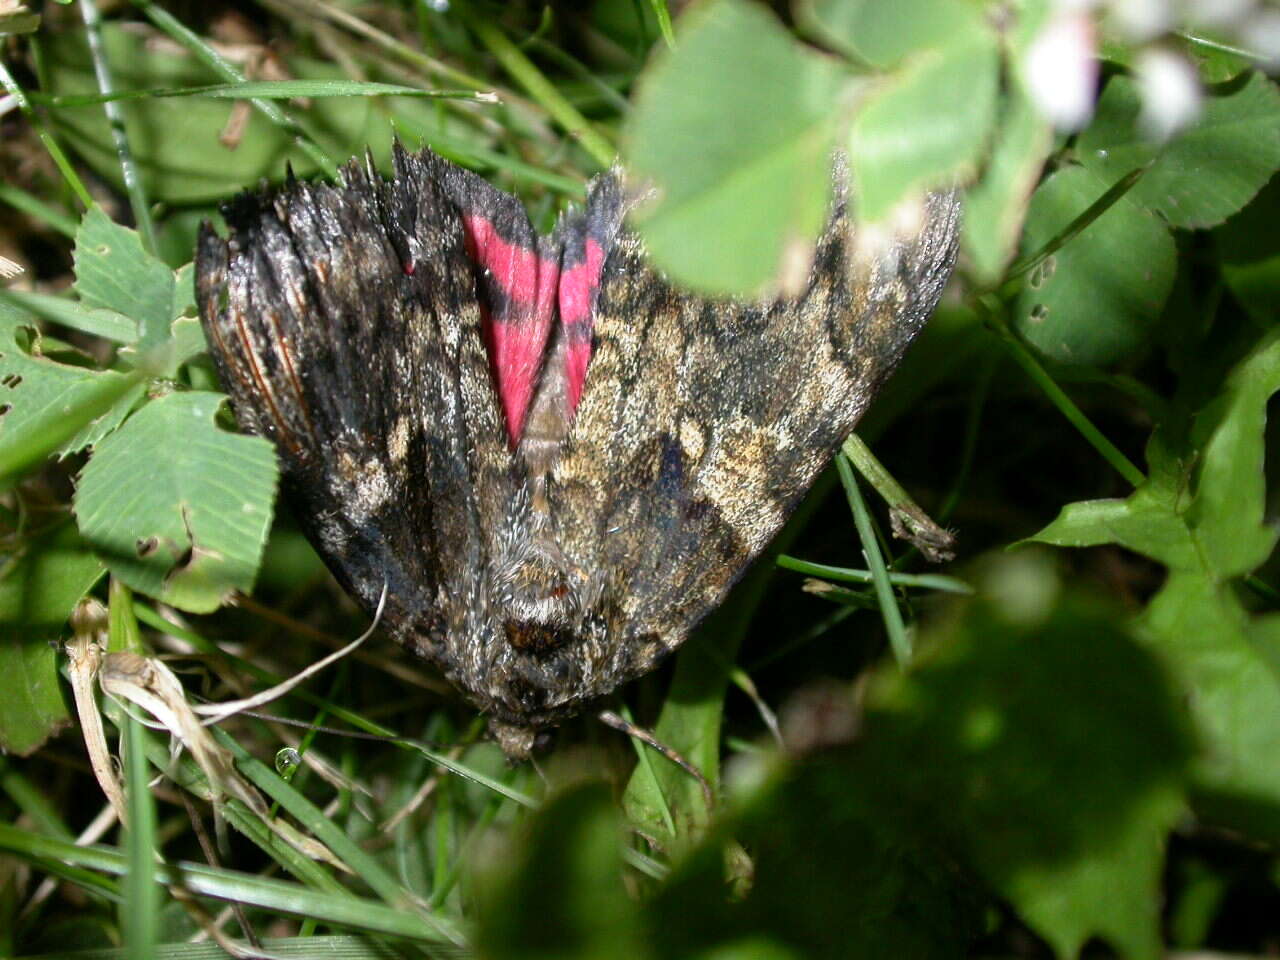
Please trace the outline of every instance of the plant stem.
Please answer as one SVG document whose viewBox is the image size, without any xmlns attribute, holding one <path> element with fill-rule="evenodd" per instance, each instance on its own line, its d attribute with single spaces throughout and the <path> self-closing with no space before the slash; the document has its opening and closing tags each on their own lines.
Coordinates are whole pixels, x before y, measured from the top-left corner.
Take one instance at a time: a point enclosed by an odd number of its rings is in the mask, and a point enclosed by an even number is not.
<svg viewBox="0 0 1280 960">
<path fill-rule="evenodd" d="M 850 460 L 843 453 L 836 456 L 836 465 L 848 499 L 867 564 L 872 574 L 872 580 L 893 652 L 900 666 L 905 667 L 910 661 L 912 653 L 910 642 L 893 590 L 887 569 L 865 501 L 858 486 Z"/>
<path fill-rule="evenodd" d="M 58 144 L 40 121 L 25 93 L 7 69 L 0 58 L 0 84 L 9 95 L 13 96 L 23 114 L 30 123 L 66 181 L 75 193 L 86 210 L 95 202 Z"/>
<path fill-rule="evenodd" d="M 153 255 L 158 248 L 154 224 L 151 217 L 150 207 L 130 145 L 122 108 L 118 102 L 109 100 L 103 103 L 124 185 L 144 249 Z M 114 93 L 114 84 L 102 34 L 101 19 L 95 0 L 80 0 L 80 9 L 99 91 L 106 96 Z"/>
<path fill-rule="evenodd" d="M 1017 362 L 1046 395 L 1050 401 L 1077 430 L 1132 486 L 1136 487 L 1145 482 L 1146 477 L 1088 418 L 1052 378 L 1030 351 L 1008 327 L 1000 314 L 990 309 L 988 304 L 988 317 L 994 328 L 1004 341 Z"/>
</svg>

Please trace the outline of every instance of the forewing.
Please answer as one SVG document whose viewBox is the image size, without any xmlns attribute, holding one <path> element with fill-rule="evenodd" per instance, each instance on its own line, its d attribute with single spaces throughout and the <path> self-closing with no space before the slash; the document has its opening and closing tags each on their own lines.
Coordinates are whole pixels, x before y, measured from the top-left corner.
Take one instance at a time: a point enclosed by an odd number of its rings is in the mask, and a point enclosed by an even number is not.
<svg viewBox="0 0 1280 960">
<path fill-rule="evenodd" d="M 834 213 L 817 249 L 807 289 L 800 297 L 755 305 L 709 300 L 675 289 L 652 269 L 638 236 L 624 228 L 607 252 L 594 315 L 595 346 L 576 418 L 552 476 L 553 511 L 561 544 L 575 565 L 595 573 L 601 613 L 609 622 L 609 650 L 596 654 L 617 682 L 648 670 L 709 612 L 770 540 L 851 429 L 936 305 L 955 259 L 959 203 L 951 193 L 929 197 L 922 222 L 887 244 L 857 246 L 839 188 Z M 605 182 L 598 189 L 617 191 L 617 183 Z"/>
<path fill-rule="evenodd" d="M 468 639 L 489 627 L 484 580 L 517 479 L 481 335 L 476 269 L 468 256 L 460 213 L 424 158 L 397 153 L 396 180 L 384 183 L 370 168 L 348 166 L 342 187 L 291 183 L 282 192 L 242 197 L 225 211 L 232 235 L 224 242 L 207 227 L 200 236 L 197 264 L 199 306 L 210 349 L 242 425 L 275 441 L 298 515 L 327 564 L 370 612 L 387 586 L 385 622 L 400 639 L 453 671 Z"/>
</svg>

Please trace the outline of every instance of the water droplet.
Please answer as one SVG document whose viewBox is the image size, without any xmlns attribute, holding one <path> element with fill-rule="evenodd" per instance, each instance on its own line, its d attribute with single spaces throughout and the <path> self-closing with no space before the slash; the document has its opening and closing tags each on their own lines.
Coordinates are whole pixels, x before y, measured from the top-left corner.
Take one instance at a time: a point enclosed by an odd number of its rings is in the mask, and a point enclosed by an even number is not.
<svg viewBox="0 0 1280 960">
<path fill-rule="evenodd" d="M 275 756 L 275 768 L 278 774 L 285 780 L 290 780 L 301 763 L 301 756 L 297 750 L 291 747 L 279 749 Z"/>
</svg>

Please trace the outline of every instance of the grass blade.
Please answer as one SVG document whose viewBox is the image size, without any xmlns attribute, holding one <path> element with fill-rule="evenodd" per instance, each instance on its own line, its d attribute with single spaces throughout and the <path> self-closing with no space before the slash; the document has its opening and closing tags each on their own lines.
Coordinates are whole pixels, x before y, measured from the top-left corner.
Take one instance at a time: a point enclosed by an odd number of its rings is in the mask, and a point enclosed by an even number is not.
<svg viewBox="0 0 1280 960">
<path fill-rule="evenodd" d="M 840 478 L 846 493 L 866 560 L 872 574 L 872 580 L 893 652 L 900 665 L 905 667 L 910 661 L 912 653 L 910 641 L 894 594 L 887 567 L 883 558 L 871 519 L 848 457 L 841 453 L 835 459 Z"/>
</svg>

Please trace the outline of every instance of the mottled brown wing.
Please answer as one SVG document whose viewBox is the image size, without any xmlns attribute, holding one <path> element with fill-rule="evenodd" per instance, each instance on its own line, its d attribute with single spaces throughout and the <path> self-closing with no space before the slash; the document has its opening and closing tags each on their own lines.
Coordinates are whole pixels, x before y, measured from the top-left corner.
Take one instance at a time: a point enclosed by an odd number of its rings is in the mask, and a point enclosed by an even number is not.
<svg viewBox="0 0 1280 960">
<path fill-rule="evenodd" d="M 711 300 L 677 290 L 653 270 L 637 235 L 623 229 L 606 258 L 594 319 L 595 346 L 580 405 L 553 475 L 553 509 L 560 545 L 573 564 L 601 578 L 591 589 L 609 626 L 607 649 L 594 651 L 596 660 L 615 665 L 614 683 L 643 673 L 685 639 L 763 549 L 857 421 L 935 307 L 955 260 L 960 205 L 953 194 L 932 195 L 918 228 L 876 248 L 856 243 L 840 189 L 831 220 L 818 246 L 807 289 L 797 298 L 753 305 Z M 616 183 L 605 179 L 596 190 L 617 191 Z"/>
<path fill-rule="evenodd" d="M 476 638 L 494 636 L 485 577 L 521 477 L 509 446 L 482 338 L 475 267 L 467 254 L 459 210 L 435 175 L 434 158 L 397 154 L 395 181 L 385 182 L 368 167 L 348 166 L 341 187 L 291 182 L 283 191 L 243 196 L 224 211 L 232 233 L 225 242 L 207 228 L 201 234 L 197 256 L 198 302 L 210 349 L 242 425 L 276 443 L 294 508 L 329 567 L 370 613 L 387 585 L 385 624 L 401 640 L 454 675 L 479 666 L 463 662 L 477 651 Z"/>
</svg>

